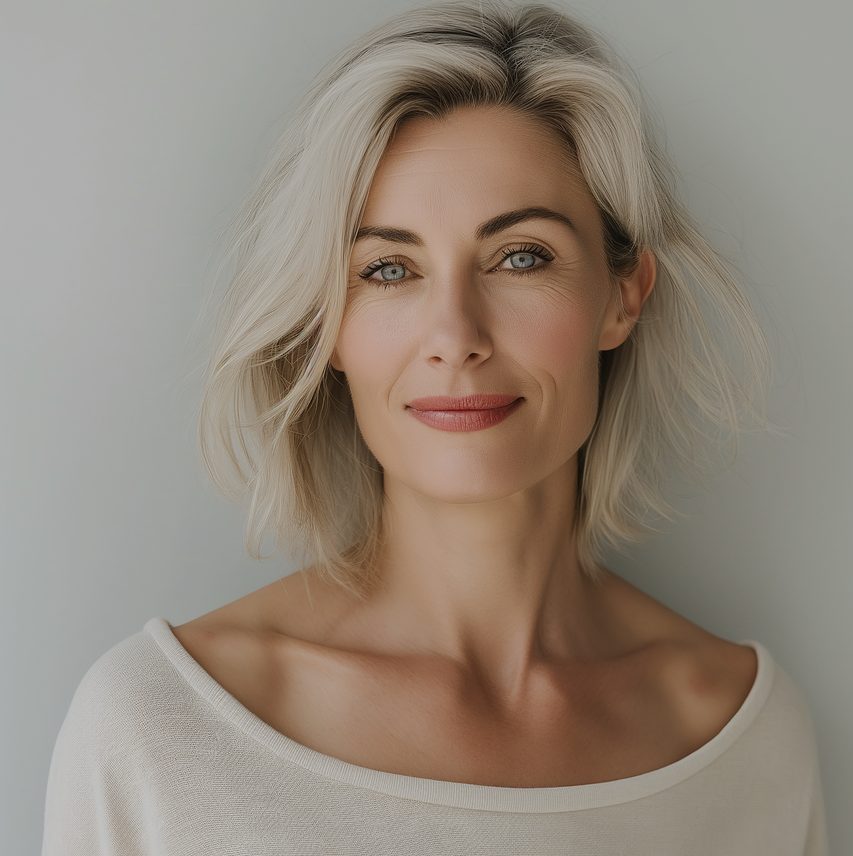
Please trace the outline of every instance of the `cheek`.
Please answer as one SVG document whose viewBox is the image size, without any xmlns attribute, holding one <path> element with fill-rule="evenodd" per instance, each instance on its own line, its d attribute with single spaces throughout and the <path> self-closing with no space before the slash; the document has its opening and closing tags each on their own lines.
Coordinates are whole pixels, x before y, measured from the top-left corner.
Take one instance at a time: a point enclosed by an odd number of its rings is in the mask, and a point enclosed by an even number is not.
<svg viewBox="0 0 853 856">
<path fill-rule="evenodd" d="M 533 345 L 543 364 L 551 366 L 557 372 L 561 374 L 566 372 L 574 374 L 592 364 L 597 364 L 598 355 L 597 344 L 597 325 L 584 319 L 571 319 L 552 318 L 542 320 L 537 336 L 533 338 Z"/>
<path fill-rule="evenodd" d="M 544 305 L 517 322 L 517 337 L 529 356 L 531 366 L 539 366 L 545 373 L 553 375 L 555 381 L 562 379 L 566 381 L 572 378 L 578 381 L 593 379 L 597 385 L 599 353 L 598 348 L 602 319 L 602 308 L 596 300 L 578 300 Z"/>
<path fill-rule="evenodd" d="M 585 442 L 591 431 L 597 415 L 599 396 L 599 353 L 598 349 L 601 321 L 599 307 L 574 305 L 570 310 L 564 307 L 538 315 L 535 324 L 524 330 L 518 341 L 523 344 L 529 368 L 543 395 L 543 405 L 540 415 L 540 427 L 543 437 L 556 455 L 562 456 L 566 449 L 573 452 Z"/>
<path fill-rule="evenodd" d="M 383 399 L 399 372 L 403 353 L 407 346 L 401 333 L 401 326 L 389 317 L 375 317 L 370 313 L 356 308 L 345 317 L 335 346 L 340 369 L 346 374 L 355 407 L 359 411 L 359 405 L 368 398 Z"/>
</svg>

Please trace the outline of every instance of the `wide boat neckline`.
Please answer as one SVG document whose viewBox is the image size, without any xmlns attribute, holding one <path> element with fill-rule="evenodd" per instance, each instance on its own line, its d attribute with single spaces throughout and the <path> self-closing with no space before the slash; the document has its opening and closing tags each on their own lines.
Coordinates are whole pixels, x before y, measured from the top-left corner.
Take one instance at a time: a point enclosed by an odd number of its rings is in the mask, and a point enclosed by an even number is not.
<svg viewBox="0 0 853 856">
<path fill-rule="evenodd" d="M 750 726 L 766 702 L 773 685 L 775 668 L 771 655 L 760 643 L 750 640 L 741 643 L 755 649 L 758 663 L 756 678 L 748 695 L 736 713 L 715 737 L 698 749 L 676 762 L 637 776 L 594 784 L 538 788 L 521 788 L 478 785 L 413 777 L 361 767 L 321 753 L 296 742 L 270 726 L 250 711 L 211 677 L 180 643 L 166 620 L 153 617 L 144 628 L 187 684 L 226 720 L 277 756 L 315 774 L 342 784 L 374 791 L 388 796 L 439 805 L 478 810 L 529 813 L 570 811 L 610 806 L 650 796 L 677 785 L 705 768 L 727 751 Z"/>
</svg>

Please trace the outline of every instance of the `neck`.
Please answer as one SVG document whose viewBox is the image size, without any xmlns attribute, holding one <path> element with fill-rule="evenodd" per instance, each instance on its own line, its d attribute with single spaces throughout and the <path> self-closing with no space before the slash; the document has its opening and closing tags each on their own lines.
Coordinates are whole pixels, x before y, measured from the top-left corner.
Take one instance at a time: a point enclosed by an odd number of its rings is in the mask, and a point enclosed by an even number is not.
<svg viewBox="0 0 853 856">
<path fill-rule="evenodd" d="M 384 545 L 378 563 L 380 582 L 367 604 L 372 626 L 394 646 L 408 651 L 441 654 L 479 671 L 501 673 L 500 681 L 511 682 L 538 661 L 582 655 L 592 642 L 595 586 L 582 574 L 577 563 L 573 533 L 577 464 L 574 458 L 546 480 L 513 496 L 485 503 L 456 504 L 436 502 L 392 480 L 386 480 L 386 497 L 383 521 Z"/>
</svg>

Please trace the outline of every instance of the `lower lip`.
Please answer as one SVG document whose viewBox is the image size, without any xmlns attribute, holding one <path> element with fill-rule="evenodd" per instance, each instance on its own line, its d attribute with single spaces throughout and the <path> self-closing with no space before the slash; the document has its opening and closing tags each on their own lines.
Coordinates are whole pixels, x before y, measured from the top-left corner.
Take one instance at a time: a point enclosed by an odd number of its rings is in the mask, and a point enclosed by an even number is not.
<svg viewBox="0 0 853 856">
<path fill-rule="evenodd" d="M 412 408 L 407 408 L 408 412 L 417 419 L 427 425 L 441 430 L 458 432 L 483 430 L 498 424 L 503 421 L 520 406 L 522 399 L 518 399 L 510 404 L 497 408 L 470 410 L 416 410 Z"/>
</svg>

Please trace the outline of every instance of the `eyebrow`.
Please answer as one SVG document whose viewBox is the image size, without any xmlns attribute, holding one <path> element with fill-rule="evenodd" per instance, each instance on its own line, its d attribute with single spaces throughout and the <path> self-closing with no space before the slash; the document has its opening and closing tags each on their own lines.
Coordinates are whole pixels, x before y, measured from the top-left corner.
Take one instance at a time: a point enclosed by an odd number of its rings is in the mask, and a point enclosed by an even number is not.
<svg viewBox="0 0 853 856">
<path fill-rule="evenodd" d="M 355 242 L 370 237 L 374 237 L 394 243 L 406 244 L 419 246 L 423 246 L 423 242 L 421 238 L 411 231 L 388 227 L 361 227 L 357 232 L 355 238 Z"/>
<path fill-rule="evenodd" d="M 507 212 L 490 219 L 479 226 L 476 231 L 476 239 L 481 240 L 491 237 L 511 227 L 527 220 L 536 219 L 552 220 L 561 223 L 576 232 L 577 230 L 573 222 L 566 216 L 550 209 L 542 207 L 528 207 Z"/>
<path fill-rule="evenodd" d="M 503 213 L 486 221 L 478 226 L 475 233 L 477 240 L 484 240 L 522 222 L 534 219 L 542 219 L 556 221 L 576 232 L 576 226 L 568 217 L 551 209 L 540 207 L 529 207 Z M 423 241 L 416 233 L 396 228 L 379 226 L 360 227 L 355 236 L 355 242 L 370 237 L 378 238 L 394 243 L 423 246 Z"/>
</svg>

